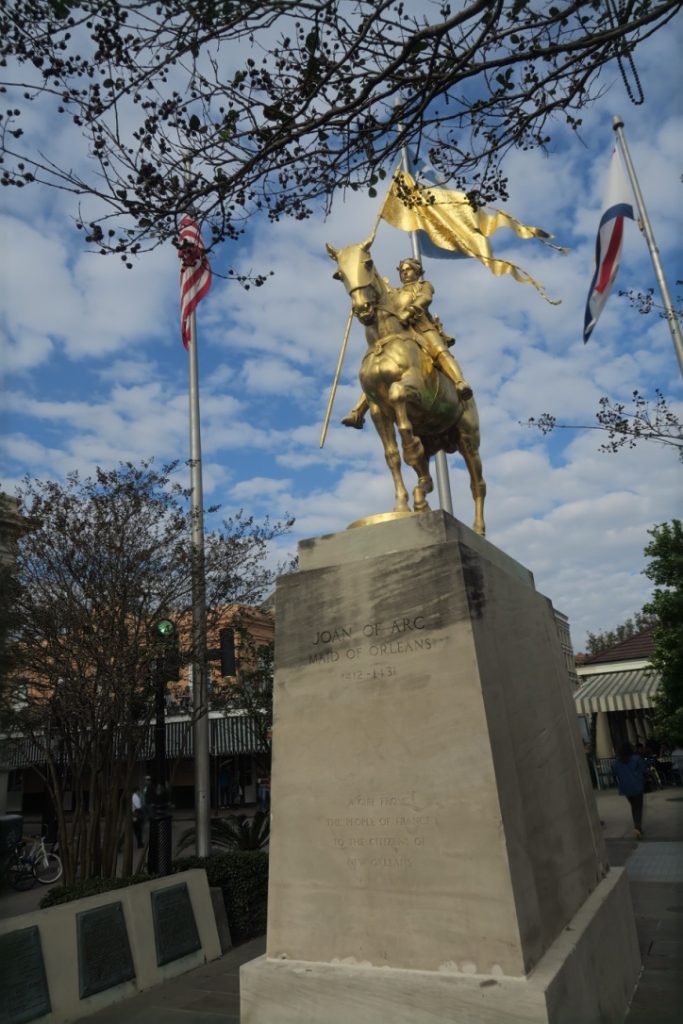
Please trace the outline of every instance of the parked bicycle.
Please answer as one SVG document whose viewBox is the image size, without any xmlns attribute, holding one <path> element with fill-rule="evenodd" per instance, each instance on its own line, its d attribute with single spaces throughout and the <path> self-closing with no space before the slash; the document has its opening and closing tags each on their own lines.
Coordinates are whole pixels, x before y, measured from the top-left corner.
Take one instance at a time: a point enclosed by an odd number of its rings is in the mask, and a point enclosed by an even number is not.
<svg viewBox="0 0 683 1024">
<path fill-rule="evenodd" d="M 25 891 L 32 887 L 37 881 L 45 885 L 53 884 L 61 877 L 63 870 L 61 859 L 55 852 L 46 850 L 44 838 L 36 837 L 32 839 L 32 845 L 28 848 L 24 840 L 16 846 L 8 864 L 7 873 L 10 884 L 16 891 Z"/>
</svg>

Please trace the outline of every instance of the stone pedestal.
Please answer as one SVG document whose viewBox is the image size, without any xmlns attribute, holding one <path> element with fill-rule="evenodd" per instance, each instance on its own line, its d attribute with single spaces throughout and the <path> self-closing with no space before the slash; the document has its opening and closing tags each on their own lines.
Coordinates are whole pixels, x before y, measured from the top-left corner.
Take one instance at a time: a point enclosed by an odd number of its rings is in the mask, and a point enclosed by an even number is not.
<svg viewBox="0 0 683 1024">
<path fill-rule="evenodd" d="M 241 969 L 242 1024 L 427 1024 L 523 1021 L 581 1024 L 621 1021 L 641 968 L 626 878 L 608 866 L 551 604 L 535 590 L 530 572 L 445 513 L 436 512 L 301 543 L 300 572 L 279 582 L 276 598 L 276 674 L 267 955 Z"/>
</svg>

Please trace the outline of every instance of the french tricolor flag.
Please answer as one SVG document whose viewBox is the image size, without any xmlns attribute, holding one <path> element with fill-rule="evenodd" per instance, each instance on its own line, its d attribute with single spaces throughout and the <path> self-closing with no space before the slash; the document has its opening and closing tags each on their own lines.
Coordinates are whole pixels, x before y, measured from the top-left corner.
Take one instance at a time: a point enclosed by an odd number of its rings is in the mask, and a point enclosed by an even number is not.
<svg viewBox="0 0 683 1024">
<path fill-rule="evenodd" d="M 595 272 L 589 291 L 585 312 L 583 340 L 587 342 L 602 312 L 615 280 L 619 265 L 623 239 L 624 217 L 634 219 L 634 208 L 632 192 L 625 175 L 616 148 L 612 155 L 603 213 L 599 225 L 596 243 Z"/>
</svg>

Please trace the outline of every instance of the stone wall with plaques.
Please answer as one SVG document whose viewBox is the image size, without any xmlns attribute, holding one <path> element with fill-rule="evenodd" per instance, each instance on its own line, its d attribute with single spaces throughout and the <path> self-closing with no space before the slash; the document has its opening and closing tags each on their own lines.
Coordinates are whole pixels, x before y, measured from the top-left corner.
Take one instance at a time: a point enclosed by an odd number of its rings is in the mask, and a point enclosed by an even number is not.
<svg viewBox="0 0 683 1024">
<path fill-rule="evenodd" d="M 0 1020 L 5 1024 L 22 1024 L 39 1019 L 50 1013 L 51 1005 L 45 970 L 40 934 L 37 926 L 21 927 L 0 936 Z"/>
<path fill-rule="evenodd" d="M 353 530 L 301 543 L 299 572 L 278 583 L 267 955 L 241 969 L 243 1019 L 252 1024 L 364 1024 L 478 1021 L 592 1021 L 598 1002 L 612 1014 L 594 1020 L 619 1020 L 639 972 L 638 950 L 626 883 L 620 873 L 609 870 L 550 602 L 535 590 L 532 573 L 442 511 Z M 615 927 L 622 947 L 616 959 L 610 937 L 607 962 L 598 937 Z M 569 990 L 569 1017 L 558 1016 L 553 1000 Z M 598 986 L 584 980 L 597 966 L 605 975 Z"/>
<path fill-rule="evenodd" d="M 28 1024 L 48 1020 L 52 1024 L 81 1018 L 222 955 L 206 875 L 203 870 L 194 870 L 0 921 L 0 1020 L 5 1024 Z"/>
</svg>

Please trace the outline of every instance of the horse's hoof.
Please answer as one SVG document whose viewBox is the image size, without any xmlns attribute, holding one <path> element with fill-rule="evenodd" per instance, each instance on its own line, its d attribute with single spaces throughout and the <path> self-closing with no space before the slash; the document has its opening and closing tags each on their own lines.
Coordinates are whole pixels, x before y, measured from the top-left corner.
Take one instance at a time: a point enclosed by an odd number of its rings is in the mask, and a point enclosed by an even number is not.
<svg viewBox="0 0 683 1024">
<path fill-rule="evenodd" d="M 428 503 L 425 499 L 420 500 L 415 500 L 414 505 L 414 512 L 420 513 L 430 511 L 430 507 Z"/>
</svg>

